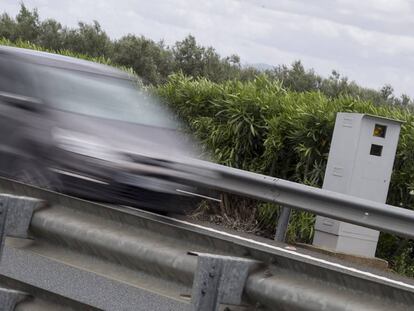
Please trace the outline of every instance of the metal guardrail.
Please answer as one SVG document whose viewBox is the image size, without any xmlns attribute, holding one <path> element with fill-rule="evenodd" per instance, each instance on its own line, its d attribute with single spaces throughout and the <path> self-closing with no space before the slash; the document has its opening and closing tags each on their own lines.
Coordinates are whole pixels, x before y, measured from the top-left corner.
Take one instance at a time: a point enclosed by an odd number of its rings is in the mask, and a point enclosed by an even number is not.
<svg viewBox="0 0 414 311">
<path fill-rule="evenodd" d="M 178 220 L 128 208 L 101 205 L 39 189 L 8 180 L 0 178 L 0 193 L 8 193 L 13 195 L 0 195 L 0 200 L 7 208 L 4 245 L 0 265 L 0 291 L 11 290 L 25 293 L 26 300 L 16 306 L 16 310 L 32 310 L 35 306 L 43 310 L 63 309 L 72 310 L 216 310 L 225 304 L 229 310 L 336 310 L 340 311 L 373 310 L 410 310 L 414 304 L 414 282 L 385 273 L 381 274 L 308 254 L 287 249 L 271 241 L 253 240 Z"/>
<path fill-rule="evenodd" d="M 311 212 L 316 214 L 389 233 L 414 239 L 414 211 L 390 205 L 380 203 L 343 194 L 288 181 L 281 179 L 228 167 L 208 162 L 191 160 L 181 161 L 174 159 L 171 163 L 172 168 L 189 173 L 176 176 L 183 180 L 192 182 L 198 185 L 255 199 L 279 204 L 285 207 L 293 208 Z"/>
</svg>

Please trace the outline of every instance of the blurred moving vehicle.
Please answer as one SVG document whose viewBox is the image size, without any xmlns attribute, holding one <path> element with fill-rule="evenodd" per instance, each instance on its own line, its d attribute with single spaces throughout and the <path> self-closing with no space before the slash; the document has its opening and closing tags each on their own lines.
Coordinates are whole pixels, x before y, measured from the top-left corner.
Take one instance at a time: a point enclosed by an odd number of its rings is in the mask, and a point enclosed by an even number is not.
<svg viewBox="0 0 414 311">
<path fill-rule="evenodd" d="M 0 175 L 23 182 L 92 200 L 139 207 L 166 212 L 183 212 L 196 207 L 200 191 L 176 178 L 180 174 L 169 167 L 167 157 L 191 157 L 196 153 L 191 140 L 179 131 L 179 125 L 173 114 L 146 94 L 138 90 L 136 80 L 125 72 L 106 66 L 78 59 L 43 52 L 0 46 Z"/>
</svg>

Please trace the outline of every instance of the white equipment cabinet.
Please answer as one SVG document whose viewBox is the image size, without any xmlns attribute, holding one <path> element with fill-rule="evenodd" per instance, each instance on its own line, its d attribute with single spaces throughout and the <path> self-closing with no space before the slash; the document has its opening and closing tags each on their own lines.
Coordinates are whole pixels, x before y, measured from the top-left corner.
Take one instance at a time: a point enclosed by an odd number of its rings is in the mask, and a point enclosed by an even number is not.
<svg viewBox="0 0 414 311">
<path fill-rule="evenodd" d="M 338 113 L 335 126 L 323 185 L 323 189 L 342 193 L 378 202 L 385 203 L 387 195 L 395 156 L 400 132 L 401 122 L 389 119 L 358 113 Z M 379 235 L 378 231 L 324 217 L 318 216 L 316 220 L 313 244 L 316 246 L 333 250 L 339 252 L 368 257 L 375 257 L 375 253 Z"/>
</svg>

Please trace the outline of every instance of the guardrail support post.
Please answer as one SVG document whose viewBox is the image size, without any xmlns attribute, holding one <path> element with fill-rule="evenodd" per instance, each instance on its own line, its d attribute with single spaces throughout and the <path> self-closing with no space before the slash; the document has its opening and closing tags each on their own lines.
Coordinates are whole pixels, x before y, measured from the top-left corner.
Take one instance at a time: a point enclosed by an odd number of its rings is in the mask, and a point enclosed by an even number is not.
<svg viewBox="0 0 414 311">
<path fill-rule="evenodd" d="M 243 258 L 191 252 L 188 254 L 198 256 L 198 263 L 196 272 L 194 278 L 192 292 L 192 311 L 218 311 L 220 304 L 240 305 L 242 301 L 242 295 L 247 278 L 250 272 L 254 269 L 260 266 L 260 262 L 253 260 Z"/>
<path fill-rule="evenodd" d="M 11 311 L 15 310 L 16 305 L 27 298 L 29 294 L 20 291 L 4 288 L 0 288 L 0 311 Z"/>
<path fill-rule="evenodd" d="M 35 199 L 23 197 L 19 197 L 5 194 L 0 194 L 0 260 L 1 258 L 6 236 L 10 236 L 24 238 L 28 238 L 28 230 L 34 210 L 38 208 L 42 203 L 42 201 Z M 12 289 L 0 288 L 0 311 L 13 311 L 18 303 L 24 300 L 28 295 L 26 293 Z"/>
<path fill-rule="evenodd" d="M 288 229 L 289 221 L 291 213 L 291 208 L 285 207 L 283 207 L 280 215 L 278 221 L 276 229 L 275 238 L 276 241 L 281 242 L 285 242 L 287 230 Z"/>
<path fill-rule="evenodd" d="M 21 197 L 5 194 L 0 194 L 0 259 L 2 253 L 5 237 L 8 236 L 22 238 L 28 238 L 28 230 L 34 211 L 42 206 L 44 204 L 41 200 L 25 197 Z"/>
</svg>

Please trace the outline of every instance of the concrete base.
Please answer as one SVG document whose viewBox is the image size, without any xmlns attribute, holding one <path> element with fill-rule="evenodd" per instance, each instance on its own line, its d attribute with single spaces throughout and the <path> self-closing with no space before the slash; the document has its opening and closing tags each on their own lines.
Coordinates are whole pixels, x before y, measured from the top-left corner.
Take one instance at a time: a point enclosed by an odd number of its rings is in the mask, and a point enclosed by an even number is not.
<svg viewBox="0 0 414 311">
<path fill-rule="evenodd" d="M 314 246 L 332 250 L 336 252 L 346 253 L 358 256 L 369 257 L 375 258 L 375 256 L 377 241 L 368 240 L 344 235 L 336 235 L 329 233 L 321 231 L 316 231 L 314 237 L 313 244 Z"/>
<path fill-rule="evenodd" d="M 313 242 L 313 245 L 323 248 L 338 252 L 346 253 L 358 256 L 369 257 L 375 257 L 377 243 L 379 238 L 379 231 L 340 221 L 320 216 L 316 216 L 315 231 Z"/>
<path fill-rule="evenodd" d="M 307 249 L 318 253 L 330 256 L 346 261 L 360 265 L 386 271 L 388 270 L 389 265 L 387 261 L 379 258 L 372 257 L 357 256 L 344 253 L 327 249 L 313 245 L 298 243 L 295 245 L 299 248 Z"/>
</svg>

